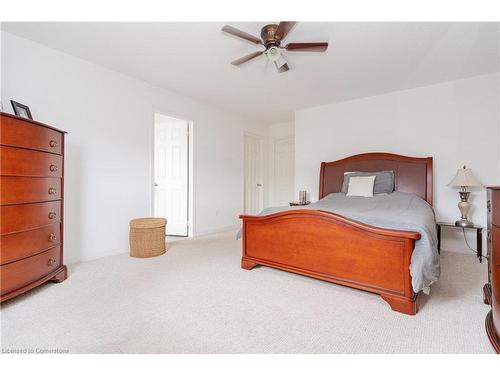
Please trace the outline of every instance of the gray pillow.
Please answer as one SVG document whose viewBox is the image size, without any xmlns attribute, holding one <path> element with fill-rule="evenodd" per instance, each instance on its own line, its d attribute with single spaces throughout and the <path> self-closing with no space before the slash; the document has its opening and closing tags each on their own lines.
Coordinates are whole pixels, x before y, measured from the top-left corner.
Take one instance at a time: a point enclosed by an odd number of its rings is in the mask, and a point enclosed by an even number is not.
<svg viewBox="0 0 500 375">
<path fill-rule="evenodd" d="M 347 172 L 344 176 L 341 193 L 347 193 L 348 189 L 349 181 L 350 177 L 363 176 L 376 176 L 374 186 L 374 194 L 386 193 L 390 193 L 394 191 L 394 171 L 382 171 L 378 172 Z"/>
</svg>

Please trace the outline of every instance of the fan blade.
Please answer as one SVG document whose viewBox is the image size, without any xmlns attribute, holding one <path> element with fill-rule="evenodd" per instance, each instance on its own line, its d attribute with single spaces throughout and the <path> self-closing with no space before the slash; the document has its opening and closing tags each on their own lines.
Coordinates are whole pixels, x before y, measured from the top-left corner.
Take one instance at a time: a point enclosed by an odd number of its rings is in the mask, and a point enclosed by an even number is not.
<svg viewBox="0 0 500 375">
<path fill-rule="evenodd" d="M 279 23 L 278 27 L 275 32 L 275 38 L 279 40 L 283 40 L 296 23 L 297 22 L 295 22 L 284 21 Z"/>
<path fill-rule="evenodd" d="M 244 39 L 254 43 L 257 44 L 263 44 L 261 39 L 258 38 L 250 34 L 228 25 L 225 25 L 222 29 L 222 31 Z"/>
<path fill-rule="evenodd" d="M 250 60 L 263 54 L 266 51 L 258 51 L 251 54 L 245 56 L 236 60 L 232 61 L 231 64 L 236 66 L 244 63 Z"/>
<path fill-rule="evenodd" d="M 285 48 L 286 50 L 291 51 L 303 51 L 324 52 L 328 47 L 328 42 L 311 42 L 309 43 L 288 43 Z"/>
</svg>

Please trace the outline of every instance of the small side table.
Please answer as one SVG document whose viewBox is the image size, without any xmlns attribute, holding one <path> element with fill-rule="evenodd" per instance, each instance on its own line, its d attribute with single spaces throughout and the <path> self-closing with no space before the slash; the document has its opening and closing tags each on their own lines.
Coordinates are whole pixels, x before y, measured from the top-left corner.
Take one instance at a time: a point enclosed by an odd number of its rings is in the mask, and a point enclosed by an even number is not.
<svg viewBox="0 0 500 375">
<path fill-rule="evenodd" d="M 476 230 L 477 251 L 477 259 L 478 257 L 480 264 L 482 261 L 482 229 L 484 229 L 480 226 L 475 225 L 472 227 L 466 227 L 463 229 L 471 229 Z M 441 227 L 447 227 L 451 228 L 462 229 L 462 227 L 457 226 L 453 223 L 445 222 L 437 222 L 438 245 L 438 251 L 440 254 L 441 246 Z"/>
<path fill-rule="evenodd" d="M 310 201 L 304 202 L 292 201 L 294 202 L 289 202 L 289 205 L 292 206 L 306 206 L 310 204 L 311 203 Z"/>
</svg>

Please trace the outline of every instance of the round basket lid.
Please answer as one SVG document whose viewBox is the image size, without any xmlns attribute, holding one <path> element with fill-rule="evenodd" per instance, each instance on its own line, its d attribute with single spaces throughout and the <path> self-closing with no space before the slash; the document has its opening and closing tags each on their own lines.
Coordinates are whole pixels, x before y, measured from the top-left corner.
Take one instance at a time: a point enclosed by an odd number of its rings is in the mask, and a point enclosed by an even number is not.
<svg viewBox="0 0 500 375">
<path fill-rule="evenodd" d="M 130 227 L 137 228 L 154 228 L 161 227 L 166 225 L 167 221 L 165 218 L 135 218 L 137 219 L 132 219 L 130 222 Z"/>
</svg>

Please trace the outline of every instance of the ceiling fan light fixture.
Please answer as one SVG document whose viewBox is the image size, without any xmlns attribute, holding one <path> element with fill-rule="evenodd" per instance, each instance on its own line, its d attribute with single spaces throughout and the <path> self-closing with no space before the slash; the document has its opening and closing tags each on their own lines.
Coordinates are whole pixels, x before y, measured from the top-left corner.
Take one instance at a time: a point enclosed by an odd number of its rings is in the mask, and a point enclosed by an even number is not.
<svg viewBox="0 0 500 375">
<path fill-rule="evenodd" d="M 276 60 L 274 60 L 275 65 L 278 67 L 278 68 L 287 63 L 283 56 L 281 56 Z"/>
<path fill-rule="evenodd" d="M 273 62 L 279 61 L 282 56 L 281 57 L 281 52 L 278 47 L 274 46 L 272 47 L 270 47 L 266 52 L 266 54 L 269 60 Z"/>
<path fill-rule="evenodd" d="M 281 55 L 279 59 L 275 61 L 274 62 L 275 65 L 279 72 L 283 73 L 284 72 L 289 70 L 289 66 L 288 66 L 287 62 L 282 55 Z"/>
</svg>

